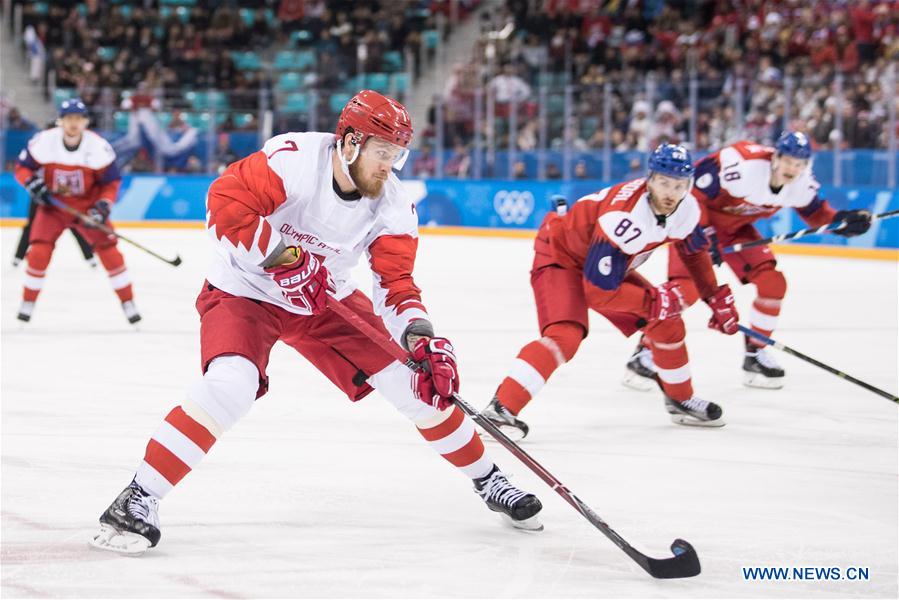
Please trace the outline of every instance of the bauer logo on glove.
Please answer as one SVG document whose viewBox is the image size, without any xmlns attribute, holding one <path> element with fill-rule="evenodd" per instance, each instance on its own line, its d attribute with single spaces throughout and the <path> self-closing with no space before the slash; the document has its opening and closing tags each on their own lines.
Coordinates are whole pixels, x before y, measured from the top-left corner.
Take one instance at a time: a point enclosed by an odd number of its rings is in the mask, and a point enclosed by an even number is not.
<svg viewBox="0 0 899 600">
<path fill-rule="evenodd" d="M 453 345 L 445 338 L 435 337 L 430 339 L 422 338 L 417 341 L 411 353 L 411 359 L 421 365 L 421 369 L 413 375 L 412 382 L 414 394 L 419 400 L 440 410 L 444 410 L 453 404 L 453 395 L 459 391 L 459 379 Z"/>
</svg>

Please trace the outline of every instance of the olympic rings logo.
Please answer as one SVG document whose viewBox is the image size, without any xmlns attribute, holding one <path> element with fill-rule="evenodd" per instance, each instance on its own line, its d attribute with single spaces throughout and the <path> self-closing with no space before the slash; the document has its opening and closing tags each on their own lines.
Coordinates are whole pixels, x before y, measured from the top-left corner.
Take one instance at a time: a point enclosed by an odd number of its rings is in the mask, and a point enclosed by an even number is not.
<svg viewBox="0 0 899 600">
<path fill-rule="evenodd" d="M 503 223 L 510 224 L 521 225 L 525 223 L 534 210 L 535 201 L 532 193 L 528 191 L 514 191 L 500 190 L 494 197 L 493 202 L 496 213 L 498 214 Z"/>
</svg>

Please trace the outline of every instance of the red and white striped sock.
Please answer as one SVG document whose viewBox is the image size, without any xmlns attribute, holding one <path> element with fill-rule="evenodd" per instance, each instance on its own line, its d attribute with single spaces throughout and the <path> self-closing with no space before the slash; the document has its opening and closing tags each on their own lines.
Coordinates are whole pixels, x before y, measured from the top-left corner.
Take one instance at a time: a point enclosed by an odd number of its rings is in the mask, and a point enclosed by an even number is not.
<svg viewBox="0 0 899 600">
<path fill-rule="evenodd" d="M 432 448 L 471 479 L 483 477 L 489 473 L 494 463 L 486 454 L 483 442 L 475 430 L 474 422 L 455 406 L 437 414 L 434 418 L 416 424 L 420 433 Z"/>
<path fill-rule="evenodd" d="M 161 499 L 202 460 L 216 441 L 215 437 L 209 430 L 194 419 L 179 406 L 171 411 L 153 435 L 147 446 L 144 458 L 136 473 L 135 480 L 146 491 L 156 497 Z"/>
<path fill-rule="evenodd" d="M 749 318 L 751 329 L 769 338 L 776 327 L 782 304 L 782 299 L 774 298 L 757 297 L 753 303 Z M 766 344 L 753 338 L 749 338 L 750 343 L 757 347 L 764 347 Z"/>
</svg>

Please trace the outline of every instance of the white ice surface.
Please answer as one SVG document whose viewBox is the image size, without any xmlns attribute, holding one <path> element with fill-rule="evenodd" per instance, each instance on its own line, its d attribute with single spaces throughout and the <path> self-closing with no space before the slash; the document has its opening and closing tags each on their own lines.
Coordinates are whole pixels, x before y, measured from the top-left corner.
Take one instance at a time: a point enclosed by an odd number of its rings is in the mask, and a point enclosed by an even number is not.
<svg viewBox="0 0 899 600">
<path fill-rule="evenodd" d="M 698 549 L 704 571 L 697 579 L 654 581 L 515 459 L 494 444 L 488 448 L 516 483 L 539 494 L 544 503 L 542 535 L 508 529 L 470 490 L 470 483 L 429 450 L 410 425 L 377 395 L 353 405 L 285 345 L 277 346 L 270 362 L 271 391 L 161 504 L 162 542 L 143 558 L 133 560 L 87 549 L 99 515 L 129 481 L 152 432 L 199 372 L 198 321 L 193 305 L 211 251 L 201 230 L 122 230 L 165 255 L 180 252 L 185 262 L 176 270 L 122 243 L 144 319 L 137 333 L 126 323 L 102 271 L 87 268 L 68 234 L 61 241 L 32 321 L 23 332 L 15 318 L 23 272 L 9 265 L 18 230 L 2 229 L 2 587 L 3 597 L 770 597 L 897 597 L 897 405 L 787 355 L 777 355 L 789 374 L 781 391 L 751 390 L 741 386 L 741 338 L 728 338 L 704 328 L 709 313 L 701 305 L 688 313 L 688 339 L 697 393 L 722 405 L 729 425 L 720 429 L 690 429 L 670 424 L 658 394 L 629 391 L 618 382 L 633 345 L 599 317 L 576 358 L 560 370 L 523 414 L 533 428 L 525 447 L 639 550 L 662 558 L 673 538 L 684 537 Z M 535 318 L 528 278 L 530 241 L 425 236 L 415 272 L 438 331 L 454 340 L 460 359 L 463 395 L 479 407 L 485 404 L 521 346 L 535 337 Z M 897 263 L 786 256 L 780 260 L 791 286 L 775 338 L 894 394 L 897 390 Z M 868 566 L 870 581 L 745 582 L 741 566 Z M 640 270 L 659 282 L 665 262 L 658 255 Z M 738 303 L 745 315 L 754 290 L 739 288 Z"/>
</svg>

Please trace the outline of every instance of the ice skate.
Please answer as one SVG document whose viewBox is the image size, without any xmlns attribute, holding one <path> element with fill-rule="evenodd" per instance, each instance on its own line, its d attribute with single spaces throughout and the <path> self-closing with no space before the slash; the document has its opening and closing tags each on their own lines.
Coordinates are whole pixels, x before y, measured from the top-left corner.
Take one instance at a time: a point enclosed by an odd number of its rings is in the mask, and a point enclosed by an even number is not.
<svg viewBox="0 0 899 600">
<path fill-rule="evenodd" d="M 512 485 L 498 468 L 494 466 L 491 472 L 483 478 L 474 480 L 475 491 L 485 502 L 490 510 L 501 513 L 504 518 L 514 527 L 531 531 L 543 531 L 543 525 L 539 522 L 537 515 L 542 508 L 541 502 L 533 495 L 519 489 Z"/>
<path fill-rule="evenodd" d="M 134 324 L 138 323 L 142 318 L 137 309 L 133 301 L 129 300 L 122 303 L 122 308 L 129 323 Z"/>
<path fill-rule="evenodd" d="M 638 391 L 650 391 L 655 389 L 659 386 L 656 381 L 656 370 L 649 347 L 644 345 L 642 338 L 635 351 L 629 360 L 626 366 L 626 371 L 621 384 Z"/>
<path fill-rule="evenodd" d="M 747 337 L 743 367 L 744 375 L 743 384 L 749 387 L 768 389 L 779 389 L 783 387 L 785 372 L 769 353 L 765 347 L 760 347 L 752 344 Z"/>
<path fill-rule="evenodd" d="M 29 322 L 33 313 L 35 305 L 35 302 L 27 301 L 23 301 L 20 307 L 17 315 L 17 319 L 25 323 Z"/>
<path fill-rule="evenodd" d="M 695 397 L 682 402 L 676 401 L 665 395 L 665 407 L 674 423 L 687 426 L 718 427 L 725 425 L 722 409 L 717 404 Z"/>
<path fill-rule="evenodd" d="M 513 441 L 519 441 L 527 436 L 529 429 L 528 425 L 524 422 L 516 417 L 512 412 L 501 404 L 495 396 L 488 405 L 482 410 L 480 414 L 495 425 Z"/>
<path fill-rule="evenodd" d="M 158 500 L 144 491 L 136 482 L 132 481 L 100 517 L 100 531 L 88 542 L 92 547 L 131 556 L 139 556 L 156 545 L 161 537 L 158 514 Z"/>
</svg>

